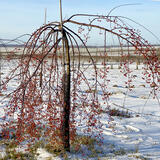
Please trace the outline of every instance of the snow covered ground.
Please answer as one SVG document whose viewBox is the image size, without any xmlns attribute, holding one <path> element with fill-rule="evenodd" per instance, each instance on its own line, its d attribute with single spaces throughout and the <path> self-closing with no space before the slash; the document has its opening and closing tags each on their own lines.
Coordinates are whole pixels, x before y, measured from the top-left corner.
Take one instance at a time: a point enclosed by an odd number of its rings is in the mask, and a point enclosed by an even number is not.
<svg viewBox="0 0 160 160">
<path fill-rule="evenodd" d="M 136 70 L 134 65 L 129 67 L 131 67 L 133 71 L 132 74 L 133 80 L 132 85 L 133 87 L 131 91 L 126 87 L 125 83 L 126 79 L 122 75 L 118 69 L 114 69 L 110 70 L 108 74 L 108 78 L 110 81 L 108 89 L 112 94 L 110 97 L 109 103 L 111 108 L 118 109 L 125 112 L 125 111 L 131 114 L 131 118 L 113 117 L 113 121 L 109 122 L 105 113 L 102 114 L 101 120 L 104 125 L 103 128 L 104 143 L 103 147 L 103 151 L 109 159 L 146 159 L 144 158 L 152 159 L 156 159 L 154 160 L 160 159 L 160 106 L 159 102 L 160 98 L 160 94 L 157 95 L 157 98 L 153 98 L 153 94 L 149 93 L 154 89 L 142 79 L 143 73 L 142 66 L 139 66 L 140 70 Z M 117 157 L 114 153 L 118 153 Z M 123 157 L 121 154 L 124 154 Z"/>
<path fill-rule="evenodd" d="M 124 112 L 128 112 L 131 116 L 130 118 L 119 117 L 114 116 L 112 120 L 109 120 L 107 113 L 101 113 L 101 121 L 103 124 L 103 132 L 102 134 L 104 138 L 103 143 L 101 147 L 97 146 L 102 153 L 99 153 L 97 157 L 95 158 L 86 157 L 79 154 L 68 153 L 68 159 L 98 159 L 98 157 L 103 160 L 110 159 L 116 160 L 141 159 L 151 159 L 160 160 L 160 106 L 159 102 L 160 98 L 160 93 L 155 99 L 151 93 L 152 89 L 141 77 L 143 76 L 142 71 L 142 66 L 139 66 L 140 70 L 135 70 L 136 66 L 134 65 L 130 67 L 134 68 L 133 69 L 132 75 L 134 79 L 132 83 L 133 87 L 131 91 L 127 88 L 125 82 L 126 80 L 122 74 L 119 69 L 110 69 L 108 73 L 108 79 L 110 82 L 108 86 L 108 90 L 111 94 L 109 101 L 110 108 L 119 110 Z M 37 152 L 39 153 L 36 160 L 58 159 L 63 159 L 60 157 L 55 157 L 40 147 Z M 3 108 L 0 103 L 0 109 L 1 117 L 3 114 Z M 4 72 L 8 72 L 6 68 Z M 0 154 L 4 153 L 1 150 Z M 88 69 L 88 76 L 90 72 Z M 99 91 L 99 95 L 102 93 Z"/>
</svg>

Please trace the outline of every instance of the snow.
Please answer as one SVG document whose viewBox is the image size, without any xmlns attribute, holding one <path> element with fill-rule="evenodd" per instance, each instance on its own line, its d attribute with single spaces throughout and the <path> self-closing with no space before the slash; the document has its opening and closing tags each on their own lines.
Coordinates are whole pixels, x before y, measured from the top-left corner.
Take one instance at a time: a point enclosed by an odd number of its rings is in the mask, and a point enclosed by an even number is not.
<svg viewBox="0 0 160 160">
<path fill-rule="evenodd" d="M 53 156 L 53 154 L 48 153 L 45 149 L 41 148 L 38 148 L 37 150 L 37 154 L 38 154 L 36 158 L 38 159 L 36 160 L 60 160 L 60 158 L 58 157 L 55 156 L 57 155 Z"/>
<path fill-rule="evenodd" d="M 110 97 L 109 102 L 110 108 L 115 108 L 120 110 L 127 111 L 132 114 L 130 118 L 117 117 L 113 117 L 113 120 L 109 120 L 107 113 L 101 113 L 101 121 L 103 125 L 103 132 L 102 134 L 104 138 L 102 146 L 100 148 L 103 154 L 98 155 L 99 159 L 103 160 L 107 158 L 108 159 L 116 160 L 143 159 L 145 158 L 158 160 L 160 157 L 160 107 L 159 103 L 157 99 L 160 99 L 160 93 L 155 99 L 151 93 L 152 89 L 142 78 L 142 66 L 138 67 L 141 69 L 135 70 L 136 66 L 131 66 L 133 70 L 132 74 L 134 78 L 132 85 L 134 85 L 131 91 L 127 88 L 125 82 L 126 80 L 122 74 L 119 69 L 110 69 L 108 73 L 108 78 L 110 82 L 108 86 L 108 91 L 112 93 Z M 52 154 L 48 153 L 45 149 L 39 148 L 37 152 L 38 153 L 37 160 L 53 159 L 56 160 L 63 159 L 60 157 L 56 157 Z M 79 154 L 68 153 L 68 158 L 72 159 L 76 158 L 81 159 L 86 159 L 86 157 Z M 4 114 L 4 110 L 3 105 L 5 104 L 0 103 L 0 122 Z M 0 156 L 4 155 L 4 150 L 0 150 Z M 89 70 L 87 73 L 88 79 L 91 73 Z M 101 92 L 99 89 L 99 99 L 101 96 Z M 88 158 L 91 159 L 97 159 L 95 158 Z M 15 84 L 11 86 L 14 87 Z M 103 102 L 100 104 L 103 105 Z M 89 80 L 92 81 L 92 79 Z"/>
</svg>

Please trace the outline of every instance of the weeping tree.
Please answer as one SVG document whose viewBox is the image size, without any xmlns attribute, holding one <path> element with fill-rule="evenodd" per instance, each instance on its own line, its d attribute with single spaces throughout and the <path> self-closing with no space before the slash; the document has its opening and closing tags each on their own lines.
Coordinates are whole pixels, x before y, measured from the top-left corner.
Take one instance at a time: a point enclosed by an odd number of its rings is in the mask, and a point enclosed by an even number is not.
<svg viewBox="0 0 160 160">
<path fill-rule="evenodd" d="M 60 22 L 52 22 L 41 27 L 34 32 L 26 43 L 22 54 L 20 58 L 15 60 L 16 62 L 10 71 L 3 79 L 1 86 L 2 90 L 5 95 L 1 101 L 4 105 L 4 109 L 5 113 L 3 117 L 3 122 L 0 127 L 4 128 L 3 133 L 6 138 L 9 138 L 10 134 L 5 128 L 8 127 L 15 130 L 15 136 L 18 144 L 25 141 L 31 144 L 40 139 L 52 144 L 53 148 L 56 144 L 66 151 L 70 151 L 70 145 L 74 140 L 77 133 L 81 132 L 84 134 L 100 138 L 102 131 L 102 124 L 100 120 L 102 110 L 107 110 L 109 107 L 108 101 L 111 94 L 108 88 L 108 76 L 109 68 L 107 64 L 109 50 L 107 50 L 107 44 L 111 37 L 120 45 L 121 71 L 127 79 L 126 82 L 129 87 L 132 81 L 131 71 L 128 64 L 133 63 L 130 59 L 130 48 L 134 48 L 134 54 L 143 56 L 145 66 L 144 70 L 147 83 L 154 84 L 153 88 L 155 96 L 159 90 L 159 79 L 160 71 L 158 70 L 159 62 L 155 49 L 134 29 L 125 21 L 132 21 L 124 17 L 106 15 L 108 16 L 100 15 L 78 14 L 73 15 L 66 20 L 62 20 L 62 13 Z M 87 43 L 90 37 L 92 30 L 100 32 L 96 35 L 104 39 L 104 51 L 98 54 L 101 60 L 101 67 L 97 67 L 95 59 L 92 52 L 87 48 Z M 87 55 L 88 63 L 82 66 L 83 56 L 82 49 Z M 7 60 L 11 59 L 12 54 L 9 54 Z M 122 50 L 127 46 L 127 53 Z M 15 87 L 11 87 L 14 83 Z M 78 19 L 83 19 L 82 22 Z M 74 29 L 67 26 L 72 26 Z"/>
</svg>

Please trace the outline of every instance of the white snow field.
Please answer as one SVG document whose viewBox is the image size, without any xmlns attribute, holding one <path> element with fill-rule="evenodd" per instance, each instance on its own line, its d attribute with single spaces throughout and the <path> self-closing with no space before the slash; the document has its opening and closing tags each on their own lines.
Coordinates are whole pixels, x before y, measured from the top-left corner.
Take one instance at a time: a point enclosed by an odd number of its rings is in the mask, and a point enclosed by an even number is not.
<svg viewBox="0 0 160 160">
<path fill-rule="evenodd" d="M 98 159 L 105 160 L 109 159 L 116 160 L 130 160 L 138 159 L 143 160 L 147 159 L 160 160 L 160 106 L 159 102 L 160 98 L 160 94 L 158 92 L 156 99 L 150 92 L 154 89 L 142 79 L 143 73 L 142 69 L 143 65 L 139 66 L 139 68 L 137 71 L 135 64 L 131 66 L 133 72 L 132 73 L 133 82 L 132 83 L 133 86 L 131 91 L 127 88 L 125 83 L 126 79 L 117 67 L 118 66 L 114 66 L 114 69 L 109 69 L 108 76 L 107 76 L 110 81 L 108 85 L 108 91 L 111 92 L 111 95 L 108 102 L 111 109 L 117 109 L 124 112 L 130 114 L 130 118 L 121 117 L 117 116 L 111 117 L 106 113 L 101 113 L 101 121 L 103 125 L 103 132 L 102 134 L 104 138 L 102 146 L 94 146 L 102 152 L 98 153 L 97 157 L 90 157 L 86 155 L 88 154 L 82 155 L 79 153 L 68 153 L 68 159 Z M 37 152 L 39 153 L 37 160 L 52 160 L 64 159 L 60 157 L 55 157 L 54 155 L 49 153 L 40 147 Z M 92 70 L 88 69 L 85 74 L 87 75 L 90 82 L 93 80 L 89 76 Z M 4 113 L 2 104 L 0 104 L 0 117 L 2 117 Z M 7 65 L 2 67 L 2 72 L 8 73 Z M 4 149 L 1 147 L 0 155 L 3 156 L 5 153 Z M 99 96 L 101 95 L 101 91 L 98 89 Z M 84 152 L 89 152 L 86 149 L 84 146 Z M 14 81 L 11 87 L 14 87 Z"/>
</svg>

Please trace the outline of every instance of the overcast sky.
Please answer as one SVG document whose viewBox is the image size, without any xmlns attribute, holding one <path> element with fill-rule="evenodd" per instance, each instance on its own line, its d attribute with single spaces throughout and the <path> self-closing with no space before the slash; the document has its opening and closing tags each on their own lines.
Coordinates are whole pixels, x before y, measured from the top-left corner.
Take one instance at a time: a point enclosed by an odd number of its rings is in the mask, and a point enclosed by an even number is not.
<svg viewBox="0 0 160 160">
<path fill-rule="evenodd" d="M 32 33 L 36 29 L 42 25 L 44 21 L 44 11 L 47 7 L 47 21 L 52 22 L 50 21 L 55 21 L 59 20 L 59 0 L 0 0 L 0 38 L 14 38 L 25 33 Z M 146 27 L 150 30 L 155 34 L 160 37 L 160 0 L 62 0 L 63 8 L 63 19 L 67 18 L 71 15 L 77 13 L 84 13 L 101 14 L 106 15 L 113 7 L 124 4 L 133 3 L 140 3 L 139 5 L 129 6 L 122 7 L 118 8 L 112 12 L 112 15 L 117 15 L 126 16 L 140 23 Z M 155 39 L 151 37 L 150 42 L 156 43 Z"/>
</svg>

